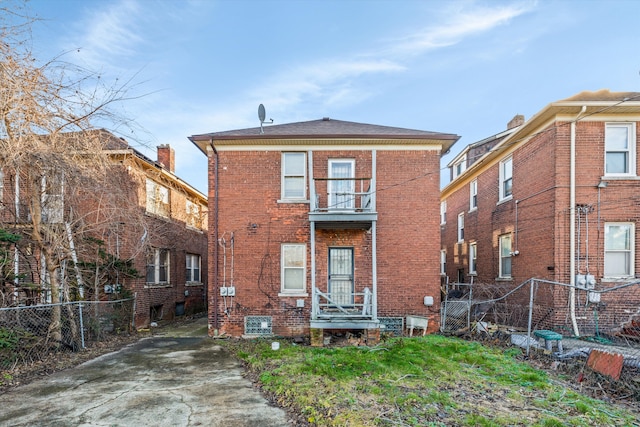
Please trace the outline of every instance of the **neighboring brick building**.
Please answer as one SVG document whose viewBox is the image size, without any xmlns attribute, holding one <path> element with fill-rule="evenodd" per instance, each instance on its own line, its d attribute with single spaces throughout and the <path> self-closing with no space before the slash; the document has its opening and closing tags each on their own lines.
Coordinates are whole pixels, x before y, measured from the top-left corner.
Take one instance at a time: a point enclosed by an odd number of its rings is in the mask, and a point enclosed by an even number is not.
<svg viewBox="0 0 640 427">
<path fill-rule="evenodd" d="M 438 330 L 440 296 L 438 264 L 440 241 L 438 231 L 439 159 L 459 137 L 454 135 L 340 121 L 326 118 L 320 120 L 198 135 L 189 138 L 209 157 L 209 261 L 209 317 L 212 334 L 223 332 L 233 335 L 273 334 L 291 336 L 327 329 L 359 329 L 378 334 L 381 323 L 397 331 L 407 315 L 430 319 L 429 330 Z"/>
<path fill-rule="evenodd" d="M 206 196 L 176 176 L 174 150 L 168 145 L 158 146 L 158 161 L 150 160 L 126 142 L 103 129 L 84 133 L 68 134 L 68 138 L 88 137 L 97 138 L 110 160 L 109 182 L 100 181 L 99 188 L 82 186 L 90 180 L 74 179 L 62 170 L 42 177 L 42 224 L 63 238 L 55 243 L 69 266 L 60 276 L 62 293 L 71 299 L 111 299 L 129 295 L 136 295 L 136 327 L 146 327 L 154 320 L 171 319 L 176 315 L 206 311 L 207 245 L 207 219 Z M 10 272 L 5 272 L 4 295 L 12 299 L 8 305 L 52 303 L 49 282 L 40 256 L 31 249 L 31 219 L 34 211 L 33 203 L 27 200 L 26 180 L 16 179 L 16 174 L 6 170 L 2 175 L 2 229 L 24 236 L 13 249 L 16 261 Z M 83 279 L 81 285 L 70 266 L 73 257 L 78 259 Z M 19 278 L 19 286 L 15 286 L 7 277 Z"/>
<path fill-rule="evenodd" d="M 505 131 L 468 146 L 450 164 L 452 181 L 443 189 L 441 196 L 441 273 L 451 282 L 485 284 L 502 285 L 505 292 L 532 278 L 580 286 L 593 286 L 599 290 L 636 282 L 639 275 L 637 270 L 638 244 L 636 224 L 640 217 L 640 208 L 637 204 L 639 175 L 637 149 L 640 115 L 640 93 L 612 93 L 604 91 L 584 92 L 567 99 L 551 103 L 526 122 L 517 115 Z M 595 326 L 620 327 L 640 312 L 640 286 L 629 286 L 625 292 L 612 292 L 599 295 L 582 293 L 578 303 L 584 318 L 593 319 L 596 308 Z M 557 325 L 566 317 L 571 295 L 570 286 L 543 287 L 536 296 L 536 303 L 554 307 L 540 322 L 544 326 Z M 520 302 L 524 307 L 528 305 L 529 292 L 528 287 Z"/>
</svg>

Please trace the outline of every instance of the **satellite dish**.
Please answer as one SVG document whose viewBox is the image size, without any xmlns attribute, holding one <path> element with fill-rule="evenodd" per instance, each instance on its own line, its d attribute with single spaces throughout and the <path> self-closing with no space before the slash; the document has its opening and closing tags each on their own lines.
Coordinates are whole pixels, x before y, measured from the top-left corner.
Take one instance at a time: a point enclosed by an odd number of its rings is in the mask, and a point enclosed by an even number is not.
<svg viewBox="0 0 640 427">
<path fill-rule="evenodd" d="M 265 108 L 263 104 L 260 104 L 258 108 L 258 115 L 260 122 L 260 133 L 263 134 L 264 132 L 263 128 L 263 124 L 265 121 L 266 113 Z M 270 119 L 271 123 L 273 123 L 273 119 Z"/>
</svg>

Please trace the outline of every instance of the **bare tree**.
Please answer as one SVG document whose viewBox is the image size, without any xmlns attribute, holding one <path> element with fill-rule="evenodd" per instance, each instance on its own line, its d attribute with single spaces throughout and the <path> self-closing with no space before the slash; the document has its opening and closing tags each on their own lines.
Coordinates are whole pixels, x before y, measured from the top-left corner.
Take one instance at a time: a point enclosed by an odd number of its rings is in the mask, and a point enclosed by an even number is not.
<svg viewBox="0 0 640 427">
<path fill-rule="evenodd" d="M 64 61 L 63 55 L 43 63 L 32 55 L 30 34 L 34 20 L 28 17 L 21 2 L 6 6 L 0 6 L 0 167 L 5 176 L 10 176 L 13 185 L 3 196 L 3 201 L 13 203 L 12 209 L 5 209 L 5 219 L 9 212 L 34 248 L 33 252 L 42 259 L 43 271 L 40 279 L 49 285 L 51 302 L 71 299 L 70 287 L 63 287 L 61 281 L 73 276 L 82 293 L 82 272 L 77 268 L 78 236 L 94 234 L 113 227 L 113 223 L 135 223 L 121 208 L 138 205 L 127 200 L 121 201 L 116 200 L 123 192 L 115 188 L 122 182 L 114 182 L 114 167 L 113 156 L 105 154 L 111 140 L 103 132 L 95 130 L 95 123 L 110 123 L 114 125 L 121 121 L 111 108 L 126 98 L 127 84 L 116 86 L 105 85 L 100 75 Z M 53 341 L 61 342 L 61 308 L 56 306 L 49 331 Z"/>
</svg>

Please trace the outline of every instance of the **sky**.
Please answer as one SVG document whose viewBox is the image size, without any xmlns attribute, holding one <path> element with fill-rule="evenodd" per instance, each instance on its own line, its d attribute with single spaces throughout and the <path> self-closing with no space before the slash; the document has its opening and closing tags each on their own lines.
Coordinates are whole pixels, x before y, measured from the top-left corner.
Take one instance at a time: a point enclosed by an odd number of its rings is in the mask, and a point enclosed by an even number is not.
<svg viewBox="0 0 640 427">
<path fill-rule="evenodd" d="M 40 19 L 33 28 L 33 49 L 40 62 L 62 54 L 64 60 L 101 73 L 103 81 L 128 82 L 131 99 L 118 106 L 118 113 L 136 125 L 129 127 L 114 124 L 112 130 L 129 141 L 130 145 L 155 160 L 157 145 L 169 144 L 176 150 L 176 174 L 202 192 L 207 193 L 207 163 L 205 155 L 186 138 L 191 135 L 259 126 L 258 105 L 264 104 L 267 118 L 279 124 L 325 118 L 455 134 L 462 137 L 442 159 L 442 168 L 467 145 L 502 131 L 517 113 L 529 118 L 548 104 L 586 90 L 640 91 L 640 2 L 633 0 L 478 1 L 350 0 L 32 0 L 27 3 L 29 14 Z M 443 185 L 448 174 L 443 170 Z"/>
</svg>

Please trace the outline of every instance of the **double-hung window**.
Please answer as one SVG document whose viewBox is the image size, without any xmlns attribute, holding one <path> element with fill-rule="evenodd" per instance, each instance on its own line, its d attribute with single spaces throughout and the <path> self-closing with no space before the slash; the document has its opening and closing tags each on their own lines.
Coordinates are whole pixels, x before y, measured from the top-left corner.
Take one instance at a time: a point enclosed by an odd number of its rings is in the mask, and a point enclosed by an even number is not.
<svg viewBox="0 0 640 427">
<path fill-rule="evenodd" d="M 499 200 L 501 201 L 512 197 L 512 157 L 509 157 L 500 162 L 499 179 L 500 184 L 499 191 Z"/>
<path fill-rule="evenodd" d="M 511 234 L 499 235 L 499 278 L 511 278 L 511 256 L 512 252 L 511 239 Z"/>
<path fill-rule="evenodd" d="M 636 154 L 635 145 L 635 125 L 632 123 L 606 123 L 605 128 L 605 176 L 635 176 L 636 172 L 635 161 Z"/>
<path fill-rule="evenodd" d="M 470 205 L 469 211 L 472 211 L 477 209 L 478 195 L 478 184 L 477 179 L 475 179 L 470 182 L 470 192 L 469 207 Z"/>
<path fill-rule="evenodd" d="M 304 293 L 306 286 L 306 244 L 282 244 L 281 249 L 281 293 Z"/>
<path fill-rule="evenodd" d="M 440 223 L 441 225 L 446 224 L 446 216 L 447 204 L 446 200 L 444 201 L 442 201 L 440 205 Z"/>
<path fill-rule="evenodd" d="M 469 274 L 477 274 L 477 242 L 473 242 L 469 244 Z"/>
<path fill-rule="evenodd" d="M 440 273 L 441 275 L 445 275 L 446 273 L 446 249 L 445 251 L 444 249 L 440 251 Z"/>
<path fill-rule="evenodd" d="M 282 155 L 282 171 L 281 198 L 284 200 L 304 200 L 306 195 L 306 163 L 306 154 L 303 152 L 284 152 Z"/>
<path fill-rule="evenodd" d="M 458 216 L 457 224 L 457 228 L 458 242 L 463 242 L 464 240 L 464 213 L 460 213 Z"/>
<path fill-rule="evenodd" d="M 611 278 L 626 278 L 634 276 L 634 256 L 633 252 L 634 246 L 634 223 L 605 223 L 605 242 L 604 265 L 604 276 Z"/>
<path fill-rule="evenodd" d="M 201 283 L 201 259 L 200 255 L 186 253 L 186 283 Z"/>
<path fill-rule="evenodd" d="M 165 217 L 169 217 L 170 213 L 170 197 L 168 188 L 159 184 L 151 179 L 146 179 L 146 211 L 153 214 Z"/>
<path fill-rule="evenodd" d="M 153 248 L 148 251 L 147 255 L 146 278 L 147 284 L 169 284 L 169 249 Z"/>
</svg>

